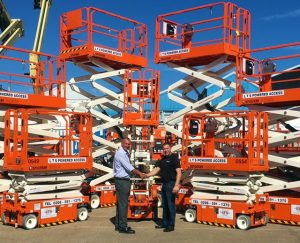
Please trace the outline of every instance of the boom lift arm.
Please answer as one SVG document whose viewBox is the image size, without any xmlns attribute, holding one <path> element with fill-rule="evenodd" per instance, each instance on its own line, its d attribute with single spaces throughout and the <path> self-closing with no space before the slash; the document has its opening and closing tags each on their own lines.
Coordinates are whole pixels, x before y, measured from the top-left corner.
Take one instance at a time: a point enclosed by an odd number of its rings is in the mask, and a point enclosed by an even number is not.
<svg viewBox="0 0 300 243">
<path fill-rule="evenodd" d="M 48 15 L 52 0 L 34 0 L 34 9 L 40 9 L 40 14 L 36 32 L 34 44 L 32 52 L 29 57 L 30 63 L 30 76 L 35 78 L 36 74 L 36 64 L 38 63 L 39 59 L 38 55 L 34 52 L 40 52 L 41 50 L 42 45 L 45 31 L 45 27 L 47 22 Z M 32 81 L 35 83 L 35 80 Z"/>
<path fill-rule="evenodd" d="M 0 28 L 2 32 L 0 36 L 1 45 L 6 46 L 12 46 L 13 44 L 16 40 L 24 35 L 23 22 L 19 19 L 11 19 L 6 9 L 2 0 L 0 0 Z M 4 54 L 5 49 L 1 48 L 0 49 L 0 54 Z"/>
</svg>

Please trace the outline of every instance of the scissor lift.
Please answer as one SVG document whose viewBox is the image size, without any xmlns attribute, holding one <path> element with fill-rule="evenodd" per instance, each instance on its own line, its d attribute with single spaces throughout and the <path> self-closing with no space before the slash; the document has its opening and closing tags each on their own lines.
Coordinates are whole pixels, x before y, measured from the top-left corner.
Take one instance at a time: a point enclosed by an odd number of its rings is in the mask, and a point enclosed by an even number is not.
<svg viewBox="0 0 300 243">
<path fill-rule="evenodd" d="M 230 2 L 226 3 L 220 2 L 173 12 L 157 16 L 156 26 L 155 63 L 162 63 L 166 64 L 171 68 L 185 76 L 177 81 L 173 82 L 168 88 L 168 97 L 175 102 L 179 103 L 185 107 L 179 111 L 169 116 L 164 122 L 167 131 L 181 138 L 180 124 L 184 114 L 197 111 L 210 111 L 219 110 L 223 107 L 233 102 L 233 94 L 229 95 L 227 100 L 219 100 L 217 104 L 213 105 L 211 104 L 228 90 L 235 89 L 235 83 L 226 79 L 232 72 L 235 67 L 236 57 L 239 50 L 246 51 L 250 49 L 250 13 L 245 9 L 241 8 Z M 174 151 L 179 151 L 181 147 L 180 145 L 172 147 Z M 213 88 L 213 92 L 209 93 L 210 88 Z"/>
<path fill-rule="evenodd" d="M 184 200 L 186 220 L 190 222 L 196 221 L 202 223 L 219 226 L 247 229 L 251 226 L 265 225 L 267 223 L 268 203 L 266 197 L 268 195 L 262 193 L 260 180 L 263 175 L 260 173 L 268 170 L 268 121 L 266 113 L 251 111 L 229 111 L 225 112 L 206 112 L 185 114 L 183 121 L 182 150 L 181 165 L 184 170 L 194 170 L 190 180 L 193 186 L 194 193 Z M 264 198 L 262 205 L 260 199 Z"/>
<path fill-rule="evenodd" d="M 4 162 L 3 166 L 4 170 L 9 172 L 9 176 L 13 179 L 11 186 L 12 190 L 17 192 L 27 200 L 51 198 L 56 198 L 58 193 L 62 196 L 65 191 L 67 195 L 73 190 L 79 189 L 84 177 L 82 170 L 90 170 L 92 167 L 92 119 L 90 115 L 86 113 L 71 112 L 42 109 L 19 109 L 17 110 L 7 110 L 5 115 L 4 142 L 5 146 L 4 153 Z M 49 122 L 43 123 L 44 119 Z"/>
<path fill-rule="evenodd" d="M 263 110 L 269 113 L 269 153 L 268 157 L 271 169 L 261 180 L 264 184 L 262 190 L 269 193 L 271 202 L 270 215 L 271 222 L 296 225 L 299 224 L 298 212 L 294 209 L 299 205 L 299 194 L 298 190 L 300 181 L 298 174 L 299 170 L 299 158 L 298 147 L 300 140 L 300 132 L 292 125 L 295 120 L 300 118 L 299 108 L 300 102 L 299 96 L 300 86 L 299 52 L 297 49 L 300 43 L 298 42 L 275 46 L 256 49 L 240 53 L 237 64 L 237 86 L 236 101 L 237 105 L 242 105 L 258 111 Z M 288 190 L 296 191 L 291 195 Z"/>
<path fill-rule="evenodd" d="M 94 134 L 109 130 L 116 132 L 119 138 L 123 137 L 123 130 L 119 128 L 123 123 L 124 95 L 124 78 L 127 68 L 135 68 L 139 69 L 147 66 L 148 44 L 147 29 L 146 25 L 131 19 L 114 14 L 101 9 L 93 8 L 82 8 L 61 15 L 60 34 L 61 43 L 60 48 L 60 59 L 71 61 L 88 73 L 87 75 L 72 78 L 69 83 L 72 90 L 82 95 L 86 98 L 85 102 L 73 103 L 71 108 L 74 109 L 90 111 L 93 117 L 98 120 L 97 125 L 93 129 Z M 104 137 L 94 135 L 93 138 L 97 146 L 94 147 L 93 154 L 94 158 L 111 155 L 111 151 L 117 149 L 120 140 L 114 141 L 110 141 Z"/>
<path fill-rule="evenodd" d="M 6 111 L 5 119 L 4 138 L 5 147 L 4 154 L 4 169 L 11 172 L 50 172 L 79 170 L 83 169 L 90 170 L 92 166 L 91 147 L 92 141 L 91 137 L 92 133 L 92 119 L 90 115 L 86 113 L 70 112 L 41 109 L 22 109 L 12 110 L 10 109 Z M 78 147 L 78 151 L 74 153 L 74 146 Z M 51 123 L 42 123 L 46 119 Z"/>
<path fill-rule="evenodd" d="M 182 147 L 181 167 L 185 170 L 191 169 L 194 170 L 191 180 L 194 190 L 199 190 L 193 196 L 198 194 L 207 199 L 218 199 L 229 200 L 252 201 L 255 199 L 255 194 L 261 193 L 260 188 L 261 184 L 260 179 L 262 177 L 261 172 L 269 170 L 267 157 L 268 153 L 267 117 L 265 113 L 241 111 L 226 112 L 192 113 L 184 115 L 183 124 Z"/>
</svg>

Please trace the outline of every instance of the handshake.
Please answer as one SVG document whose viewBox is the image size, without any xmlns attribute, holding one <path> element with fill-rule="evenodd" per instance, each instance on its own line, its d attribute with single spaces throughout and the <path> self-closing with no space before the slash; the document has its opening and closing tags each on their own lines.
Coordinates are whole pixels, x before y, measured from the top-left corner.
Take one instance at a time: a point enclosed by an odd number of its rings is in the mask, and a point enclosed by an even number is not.
<svg viewBox="0 0 300 243">
<path fill-rule="evenodd" d="M 160 168 L 159 167 L 155 167 L 153 170 L 147 173 L 144 173 L 136 169 L 132 172 L 134 172 L 134 174 L 138 175 L 141 179 L 145 179 L 158 174 L 160 170 Z"/>
<path fill-rule="evenodd" d="M 149 177 L 148 174 L 141 172 L 137 175 L 142 179 L 145 179 Z"/>
</svg>

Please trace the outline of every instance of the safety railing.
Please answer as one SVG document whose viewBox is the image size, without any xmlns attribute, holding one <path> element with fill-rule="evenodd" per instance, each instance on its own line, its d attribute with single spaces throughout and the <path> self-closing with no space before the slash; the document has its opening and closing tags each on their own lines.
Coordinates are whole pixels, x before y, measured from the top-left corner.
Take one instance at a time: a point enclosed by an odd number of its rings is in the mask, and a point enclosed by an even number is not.
<svg viewBox="0 0 300 243">
<path fill-rule="evenodd" d="M 1 48 L 5 49 L 5 54 L 0 56 L 0 104 L 23 106 L 39 107 L 60 108 L 65 108 L 66 104 L 65 83 L 66 83 L 65 62 L 53 56 L 47 54 L 34 52 L 27 50 L 5 46 L 0 46 Z M 29 54 L 33 54 L 37 57 L 35 61 L 29 61 Z"/>
<path fill-rule="evenodd" d="M 149 69 L 141 71 L 137 70 L 129 69 L 125 71 L 124 82 L 124 103 L 123 122 L 125 126 L 158 126 L 159 122 L 159 72 Z"/>
<path fill-rule="evenodd" d="M 38 109 L 19 109 L 17 110 L 7 110 L 5 114 L 4 143 L 4 169 L 11 171 L 33 172 L 42 171 L 60 171 L 84 169 L 92 169 L 92 118 L 88 113 L 68 112 Z"/>
<path fill-rule="evenodd" d="M 258 105 L 279 106 L 300 105 L 300 99 L 299 95 L 300 89 L 300 54 L 299 50 L 300 46 L 300 42 L 285 44 L 281 45 L 251 50 L 252 51 L 241 52 L 238 58 L 236 70 L 237 77 L 236 96 L 236 103 L 238 106 L 245 105 Z"/>
<path fill-rule="evenodd" d="M 268 170 L 268 119 L 266 113 L 253 111 L 249 112 L 243 112 L 233 111 L 231 112 L 195 113 L 185 115 L 183 119 L 182 150 L 181 166 L 185 169 L 189 168 L 202 170 L 221 171 L 264 171 Z"/>
<path fill-rule="evenodd" d="M 209 4 L 161 15 L 156 19 L 156 36 L 155 59 L 155 63 L 166 62 L 187 63 L 191 65 L 197 65 L 206 64 L 215 60 L 222 55 L 228 55 L 233 62 L 239 50 L 250 50 L 250 14 L 248 10 L 239 7 L 232 3 L 218 2 L 220 3 Z"/>
<path fill-rule="evenodd" d="M 104 10 L 91 7 L 87 7 L 65 13 L 61 16 L 60 25 L 60 36 L 61 40 L 60 47 L 60 54 L 61 58 L 74 61 L 88 61 L 91 56 L 105 62 L 114 67 L 126 67 L 132 66 L 145 67 L 147 66 L 148 44 L 148 35 L 146 25 L 130 19 L 108 12 Z"/>
</svg>

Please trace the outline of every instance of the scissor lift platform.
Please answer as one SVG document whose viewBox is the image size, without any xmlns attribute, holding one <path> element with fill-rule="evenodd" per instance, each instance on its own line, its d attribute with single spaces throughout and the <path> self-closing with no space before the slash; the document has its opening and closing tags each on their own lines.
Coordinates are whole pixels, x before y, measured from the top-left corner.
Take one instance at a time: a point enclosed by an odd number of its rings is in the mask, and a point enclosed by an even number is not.
<svg viewBox="0 0 300 243">
<path fill-rule="evenodd" d="M 36 52 L 34 52 L 23 49 L 5 46 L 0 46 L 1 50 L 5 50 L 4 54 L 0 56 L 0 105 L 5 106 L 10 108 L 15 107 L 29 107 L 66 108 L 66 93 L 65 85 L 66 81 L 65 62 L 52 55 Z M 38 57 L 36 61 L 29 61 L 28 57 L 31 53 Z M 34 70 L 29 75 L 29 69 Z"/>
<path fill-rule="evenodd" d="M 250 51 L 242 52 L 239 56 L 237 63 L 237 76 L 236 99 L 236 103 L 238 106 L 261 105 L 271 107 L 277 107 L 300 106 L 300 100 L 299 96 L 300 88 L 300 72 L 299 65 L 300 55 L 298 50 L 300 45 L 300 42 L 286 44 L 256 49 Z"/>
<path fill-rule="evenodd" d="M 248 50 L 250 47 L 250 15 L 249 11 L 239 7 L 232 3 L 219 2 L 169 13 L 158 16 L 156 22 L 156 36 L 155 63 L 162 63 L 171 62 L 180 66 L 189 66 L 206 65 L 227 54 L 227 61 L 235 62 L 239 50 Z"/>
<path fill-rule="evenodd" d="M 66 13 L 61 16 L 60 25 L 60 36 L 61 40 L 60 51 L 60 56 L 62 59 L 87 65 L 97 66 L 97 63 L 101 63 L 115 69 L 135 67 L 146 67 L 148 51 L 147 29 L 146 25 L 130 19 L 99 9 L 92 7 L 86 7 L 80 9 L 74 10 Z"/>
</svg>

